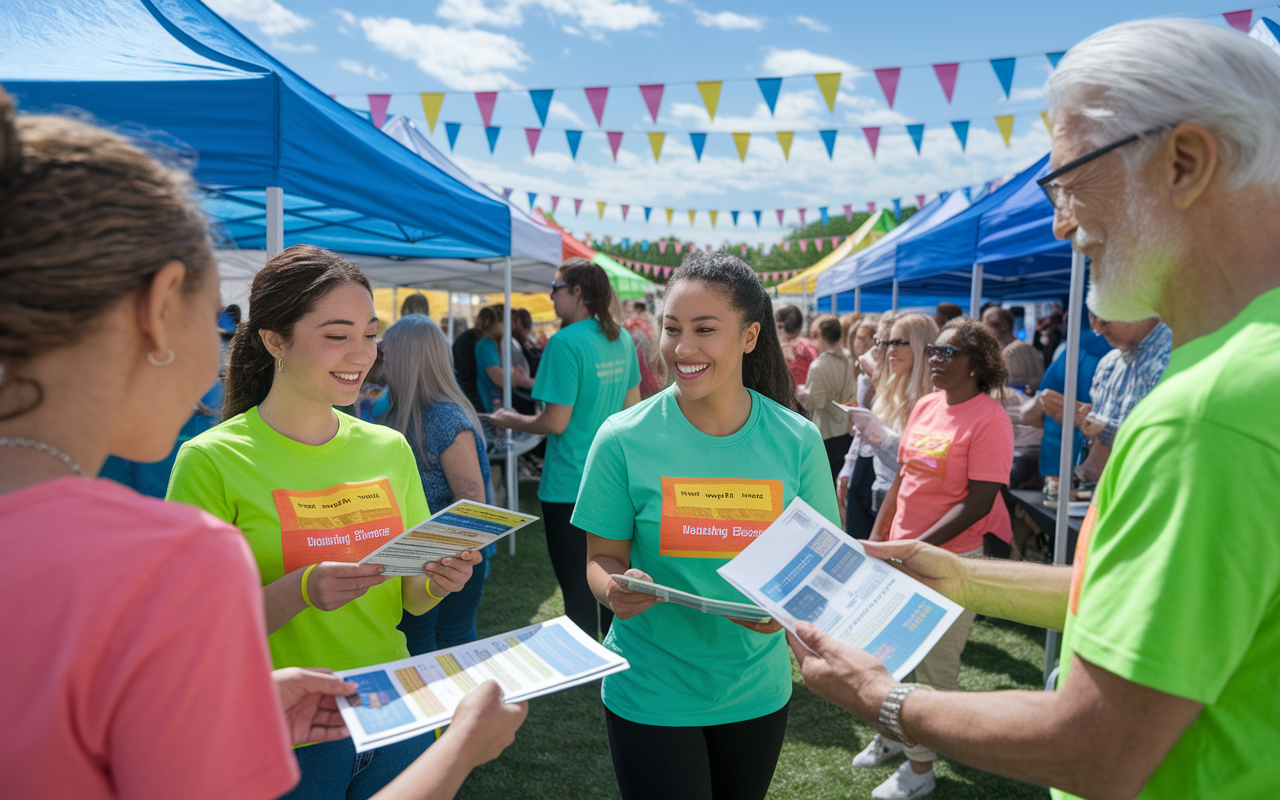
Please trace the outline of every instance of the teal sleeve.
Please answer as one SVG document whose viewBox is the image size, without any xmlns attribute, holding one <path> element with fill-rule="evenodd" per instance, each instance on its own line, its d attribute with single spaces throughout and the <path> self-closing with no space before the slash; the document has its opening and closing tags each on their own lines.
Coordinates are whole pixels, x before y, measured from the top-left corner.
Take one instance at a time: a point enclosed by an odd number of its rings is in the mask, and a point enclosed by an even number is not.
<svg viewBox="0 0 1280 800">
<path fill-rule="evenodd" d="M 842 529 L 834 485 L 824 444 L 819 431 L 811 424 L 807 424 L 802 435 L 802 444 L 800 486 L 800 497 L 833 524 Z"/>
<path fill-rule="evenodd" d="M 641 381 L 641 375 L 638 360 L 638 355 L 634 340 L 629 331 L 622 329 L 622 334 L 628 337 L 630 346 L 628 360 L 628 376 L 625 383 L 629 390 L 633 388 L 638 387 Z"/>
<path fill-rule="evenodd" d="M 629 474 L 625 454 L 611 421 L 606 420 L 597 433 L 588 454 L 571 524 L 602 538 L 622 540 L 633 538 L 636 514 L 629 490 Z"/>
<path fill-rule="evenodd" d="M 546 403 L 570 406 L 576 405 L 580 378 L 580 367 L 578 358 L 571 347 L 562 342 L 557 342 L 554 335 L 548 342 L 541 360 L 532 394 L 535 399 Z"/>
<path fill-rule="evenodd" d="M 494 341 L 488 338 L 482 338 L 476 343 L 475 352 L 478 370 L 483 370 L 493 366 L 501 366 L 501 360 L 498 349 Z"/>
<path fill-rule="evenodd" d="M 172 471 L 166 496 L 167 501 L 185 503 L 204 510 L 230 524 L 236 525 L 235 510 L 227 501 L 223 476 L 210 457 L 198 447 L 189 442 L 181 446 Z"/>
<path fill-rule="evenodd" d="M 1276 536 L 1274 500 L 1258 493 L 1259 481 L 1242 479 L 1241 468 L 1257 476 L 1280 476 L 1280 453 L 1243 433 L 1200 420 L 1159 424 L 1126 431 L 1108 463 L 1098 495 L 1098 515 L 1087 552 L 1076 618 L 1069 622 L 1074 651 L 1084 659 L 1122 677 L 1151 688 L 1207 704 L 1213 703 L 1238 667 L 1280 589 L 1280 537 Z"/>
</svg>

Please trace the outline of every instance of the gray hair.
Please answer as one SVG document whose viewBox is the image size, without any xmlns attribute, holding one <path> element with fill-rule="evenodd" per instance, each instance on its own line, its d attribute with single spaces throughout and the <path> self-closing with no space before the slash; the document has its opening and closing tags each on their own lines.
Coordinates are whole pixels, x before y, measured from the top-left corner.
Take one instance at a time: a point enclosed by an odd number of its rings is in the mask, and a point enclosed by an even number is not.
<svg viewBox="0 0 1280 800">
<path fill-rule="evenodd" d="M 1194 123 L 1209 129 L 1218 141 L 1223 175 L 1230 189 L 1256 184 L 1280 184 L 1280 58 L 1262 43 L 1233 30 L 1191 19 L 1159 19 L 1122 23 L 1097 32 L 1069 50 L 1045 84 L 1050 117 L 1057 121 L 1061 115 L 1085 117 L 1092 123 L 1086 134 L 1099 145 L 1160 126 Z M 1152 154 L 1159 140 L 1155 138 L 1122 151 L 1131 170 Z"/>
</svg>

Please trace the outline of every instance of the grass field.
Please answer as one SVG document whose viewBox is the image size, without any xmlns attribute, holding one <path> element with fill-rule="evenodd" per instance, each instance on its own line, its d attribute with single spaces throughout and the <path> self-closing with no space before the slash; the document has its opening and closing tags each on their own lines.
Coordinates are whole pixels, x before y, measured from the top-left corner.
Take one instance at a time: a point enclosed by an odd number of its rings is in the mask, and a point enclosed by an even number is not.
<svg viewBox="0 0 1280 800">
<path fill-rule="evenodd" d="M 598 682 L 531 701 L 529 715 L 514 744 L 498 759 L 475 770 L 463 789 L 467 800 L 543 798 L 618 798 L 618 794 L 610 759 Z M 872 770 L 853 770 L 848 762 L 872 737 L 873 731 L 843 710 L 809 693 L 793 663 L 794 689 L 786 740 L 768 797 L 782 799 L 864 798 L 897 767 L 897 761 Z M 563 612 L 561 596 L 547 556 L 541 522 L 517 533 L 517 556 L 509 557 L 506 544 L 501 544 L 478 614 L 478 633 L 483 637 L 558 616 Z M 960 684 L 965 690 L 1036 689 L 1042 685 L 1044 631 L 1015 624 L 978 617 L 964 653 Z M 978 771 L 941 758 L 934 767 L 939 786 L 931 797 L 943 800 L 955 798 L 993 800 L 1048 797 L 1047 790 Z M 536 484 L 521 484 L 522 508 L 529 513 L 541 514 L 535 498 Z"/>
</svg>

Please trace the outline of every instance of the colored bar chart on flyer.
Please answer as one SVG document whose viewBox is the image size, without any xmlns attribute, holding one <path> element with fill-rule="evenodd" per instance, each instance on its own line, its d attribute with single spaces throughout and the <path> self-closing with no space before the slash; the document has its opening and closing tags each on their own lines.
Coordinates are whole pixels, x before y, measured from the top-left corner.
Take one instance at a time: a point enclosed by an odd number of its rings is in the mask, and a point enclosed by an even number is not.
<svg viewBox="0 0 1280 800">
<path fill-rule="evenodd" d="M 463 552 L 480 550 L 535 521 L 537 517 L 467 500 L 461 500 L 438 512 L 377 548 L 357 563 L 383 564 L 387 568 L 383 574 L 389 576 L 415 577 L 423 575 L 422 566 L 428 562 L 457 556 Z"/>
</svg>

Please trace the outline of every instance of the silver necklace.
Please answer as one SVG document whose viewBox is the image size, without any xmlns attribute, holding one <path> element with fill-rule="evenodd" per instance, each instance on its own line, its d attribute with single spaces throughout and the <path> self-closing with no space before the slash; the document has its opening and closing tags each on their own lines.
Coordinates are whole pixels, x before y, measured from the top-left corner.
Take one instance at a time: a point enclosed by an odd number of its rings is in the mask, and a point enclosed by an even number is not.
<svg viewBox="0 0 1280 800">
<path fill-rule="evenodd" d="M 92 477 L 79 465 L 75 462 L 64 452 L 43 442 L 19 437 L 0 437 L 0 447 L 22 447 L 31 448 L 47 454 L 62 461 L 71 471 L 77 475 L 88 478 Z"/>
</svg>

